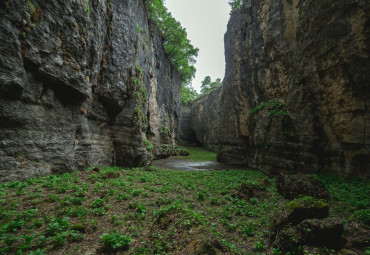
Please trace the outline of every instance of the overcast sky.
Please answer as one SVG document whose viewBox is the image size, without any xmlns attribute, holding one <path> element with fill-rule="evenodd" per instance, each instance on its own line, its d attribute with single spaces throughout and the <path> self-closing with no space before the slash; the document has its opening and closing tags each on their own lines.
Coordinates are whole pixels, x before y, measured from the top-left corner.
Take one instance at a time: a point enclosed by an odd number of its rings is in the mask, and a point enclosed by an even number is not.
<svg viewBox="0 0 370 255">
<path fill-rule="evenodd" d="M 199 52 L 196 65 L 197 72 L 195 77 L 192 82 L 193 87 L 199 92 L 201 83 L 205 76 L 211 76 L 213 82 L 217 78 L 223 79 L 225 70 L 224 43 L 224 36 L 229 18 L 230 7 L 228 4 L 228 0 L 165 0 L 165 3 L 169 11 L 175 19 L 179 21 L 186 30 L 189 38 L 194 46 L 199 48 Z"/>
</svg>

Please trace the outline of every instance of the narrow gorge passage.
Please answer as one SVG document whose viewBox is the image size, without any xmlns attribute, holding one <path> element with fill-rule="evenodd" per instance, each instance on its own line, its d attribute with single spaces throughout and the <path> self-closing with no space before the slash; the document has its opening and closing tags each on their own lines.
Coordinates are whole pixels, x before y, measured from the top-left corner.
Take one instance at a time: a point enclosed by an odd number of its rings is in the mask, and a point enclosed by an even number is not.
<svg viewBox="0 0 370 255">
<path fill-rule="evenodd" d="M 162 169 L 171 169 L 189 171 L 205 171 L 224 170 L 241 169 L 245 169 L 245 166 L 241 165 L 233 164 L 235 165 L 229 164 L 225 164 L 217 162 L 216 157 L 217 154 L 215 152 L 209 151 L 201 147 L 180 147 L 190 152 L 190 156 L 173 156 L 169 158 L 154 161 L 153 164 L 155 166 Z"/>
<path fill-rule="evenodd" d="M 12 0 L 1 0 L 0 9 L 0 255 L 103 255 L 108 254 L 159 255 L 370 255 L 370 0 Z M 202 51 L 190 40 L 190 29 L 184 27 L 166 7 L 169 2 L 186 5 L 180 11 L 190 10 L 189 19 L 199 27 L 206 23 L 215 27 L 217 23 L 209 20 L 207 15 L 216 13 L 216 3 L 221 3 L 228 23 L 220 53 L 225 60 L 225 77 L 207 73 L 201 84 L 201 96 L 190 84 L 197 81 L 195 64 Z M 214 41 L 201 47 L 211 49 Z M 200 13 L 201 21 L 194 19 Z"/>
</svg>

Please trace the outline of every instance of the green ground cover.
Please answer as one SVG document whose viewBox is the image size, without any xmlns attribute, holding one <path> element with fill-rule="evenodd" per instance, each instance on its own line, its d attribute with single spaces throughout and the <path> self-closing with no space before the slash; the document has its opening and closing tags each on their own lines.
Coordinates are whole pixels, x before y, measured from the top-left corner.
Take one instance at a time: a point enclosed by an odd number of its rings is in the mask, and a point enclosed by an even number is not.
<svg viewBox="0 0 370 255">
<path fill-rule="evenodd" d="M 273 178 L 268 177 L 257 171 L 242 170 L 189 172 L 173 170 L 162 170 L 152 167 L 148 169 L 140 168 L 124 169 L 116 167 L 109 167 L 98 170 L 92 169 L 34 179 L 23 182 L 16 182 L 0 184 L 0 254 L 104 254 L 117 251 L 123 251 L 128 254 L 181 254 L 186 245 L 198 238 L 196 233 L 208 236 L 222 244 L 226 249 L 225 254 L 279 254 L 278 250 L 274 250 L 267 246 L 269 223 L 279 207 L 287 202 L 276 191 Z M 369 209 L 369 182 L 356 179 L 344 179 L 331 175 L 319 175 L 331 192 L 332 216 L 339 215 L 350 217 L 356 209 Z M 257 198 L 245 199 L 237 196 L 241 183 L 267 183 L 267 195 Z M 193 157 L 212 159 L 213 153 Z M 192 152 L 197 152 L 196 147 Z"/>
</svg>

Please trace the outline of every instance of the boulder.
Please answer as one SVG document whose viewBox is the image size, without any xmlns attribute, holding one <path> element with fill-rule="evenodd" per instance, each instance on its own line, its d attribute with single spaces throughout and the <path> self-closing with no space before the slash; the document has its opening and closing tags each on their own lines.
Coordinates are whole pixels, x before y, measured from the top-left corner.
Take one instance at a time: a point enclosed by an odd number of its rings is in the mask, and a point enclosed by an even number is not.
<svg viewBox="0 0 370 255">
<path fill-rule="evenodd" d="M 322 251 L 320 247 L 325 247 L 330 249 L 334 249 L 338 250 L 344 247 L 346 243 L 346 239 L 344 237 L 344 227 L 342 221 L 338 219 L 307 219 L 302 222 L 296 226 L 292 227 L 287 227 L 283 229 L 279 234 L 275 245 L 284 251 L 291 251 L 298 250 L 298 247 L 303 247 L 303 253 L 306 252 L 308 254 L 327 254 L 326 252 Z"/>
<path fill-rule="evenodd" d="M 188 156 L 190 155 L 189 151 L 186 151 L 188 150 L 182 148 L 176 147 L 174 151 L 173 152 L 173 156 Z"/>
<path fill-rule="evenodd" d="M 322 219 L 328 217 L 329 213 L 329 208 L 324 200 L 318 200 L 314 198 L 310 197 L 305 197 L 293 200 L 285 205 L 274 218 L 270 227 L 270 236 L 272 237 L 271 242 L 281 235 L 288 235 L 290 234 L 283 231 L 284 230 L 289 229 L 288 226 L 295 226 L 307 219 Z M 283 238 L 284 241 L 287 238 Z"/>
<path fill-rule="evenodd" d="M 370 230 L 365 226 L 354 220 L 351 220 L 348 225 L 348 231 L 347 236 L 348 240 L 347 247 L 352 248 L 362 248 L 369 247 L 370 245 Z"/>
<path fill-rule="evenodd" d="M 294 175 L 280 175 L 276 180 L 276 187 L 278 192 L 284 197 L 290 200 L 304 196 L 309 196 L 317 198 L 329 199 L 329 193 L 325 186 L 323 182 L 314 176 L 310 175 L 300 174 L 296 174 Z"/>
<path fill-rule="evenodd" d="M 329 213 L 329 207 L 326 202 L 322 199 L 318 200 L 311 197 L 304 197 L 299 199 L 296 199 L 286 204 L 285 208 L 287 215 L 288 221 L 294 225 L 298 224 L 306 219 L 311 219 L 318 218 L 320 219 L 328 217 Z"/>
<path fill-rule="evenodd" d="M 309 219 L 305 220 L 295 227 L 295 231 L 297 236 L 297 242 L 300 244 L 304 244 L 316 246 L 320 246 L 327 247 L 331 249 L 336 249 L 343 248 L 346 243 L 346 239 L 344 237 L 344 231 L 343 222 L 339 219 Z"/>
</svg>

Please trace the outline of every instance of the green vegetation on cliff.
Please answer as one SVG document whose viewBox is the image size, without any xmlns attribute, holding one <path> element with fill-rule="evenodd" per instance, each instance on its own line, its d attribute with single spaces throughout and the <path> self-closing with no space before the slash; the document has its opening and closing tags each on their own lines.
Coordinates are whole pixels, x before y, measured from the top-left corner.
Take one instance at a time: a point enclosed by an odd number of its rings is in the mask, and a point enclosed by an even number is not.
<svg viewBox="0 0 370 255">
<path fill-rule="evenodd" d="M 211 77 L 207 75 L 201 83 L 201 94 L 205 94 L 209 92 L 212 88 L 217 86 L 221 84 L 221 79 L 219 78 L 212 82 Z"/>
<path fill-rule="evenodd" d="M 233 12 L 233 11 L 238 9 L 241 8 L 242 4 L 242 0 L 229 0 L 229 2 L 228 2 L 231 8 L 231 12 Z"/>
<path fill-rule="evenodd" d="M 182 105 L 184 106 L 188 106 L 191 102 L 195 100 L 198 95 L 199 95 L 195 89 L 190 86 L 182 86 L 181 91 Z"/>
<path fill-rule="evenodd" d="M 176 19 L 172 17 L 171 13 L 169 13 L 162 0 L 146 0 L 149 15 L 150 19 L 154 21 L 158 27 L 162 34 L 164 38 L 164 43 L 163 45 L 168 56 L 170 60 L 177 69 L 181 76 L 181 78 L 184 84 L 188 84 L 194 76 L 196 71 L 194 65 L 196 61 L 195 58 L 198 54 L 199 50 L 192 45 L 190 41 L 187 37 L 187 32 Z"/>
</svg>

